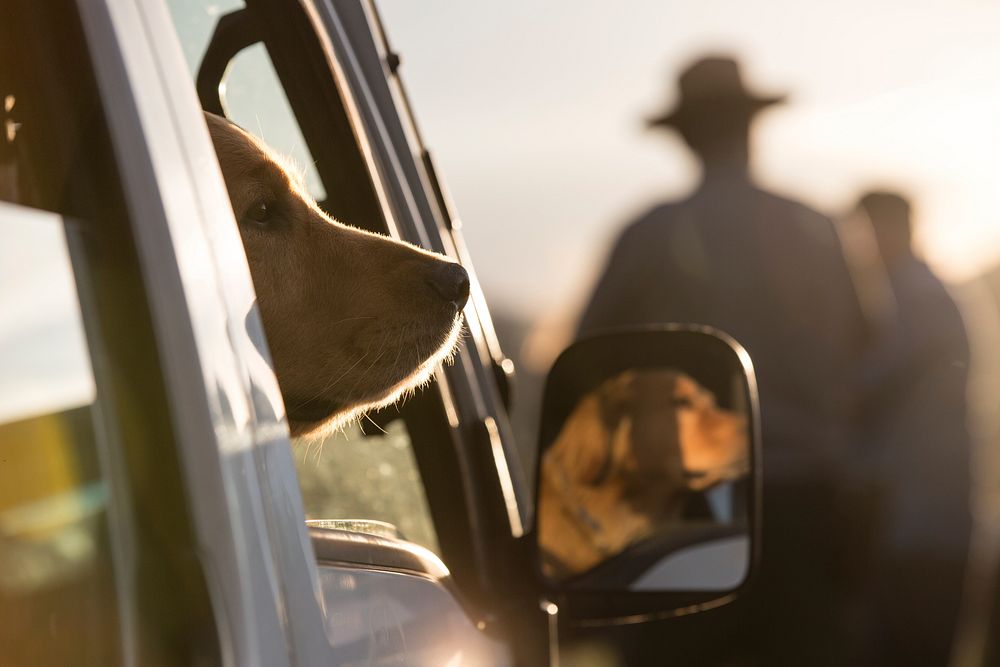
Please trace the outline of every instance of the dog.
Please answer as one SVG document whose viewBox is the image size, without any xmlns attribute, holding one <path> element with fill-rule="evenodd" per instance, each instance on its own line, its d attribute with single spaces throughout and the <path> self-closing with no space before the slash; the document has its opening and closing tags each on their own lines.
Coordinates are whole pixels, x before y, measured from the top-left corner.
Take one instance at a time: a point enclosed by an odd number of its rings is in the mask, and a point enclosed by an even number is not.
<svg viewBox="0 0 1000 667">
<path fill-rule="evenodd" d="M 666 527 L 669 522 L 680 520 L 686 496 L 746 475 L 749 469 L 748 421 L 744 415 L 716 407 L 715 396 L 686 374 L 667 369 L 625 371 L 603 383 L 579 401 L 541 461 L 538 512 L 538 528 L 543 572 L 552 579 L 565 579 L 585 572 L 635 543 Z"/>
<path fill-rule="evenodd" d="M 366 411 L 391 404 L 429 380 L 436 368 L 452 354 L 460 333 L 462 312 L 470 293 L 469 275 L 458 263 L 415 246 L 345 225 L 328 217 L 306 191 L 300 176 L 260 140 L 226 119 L 206 112 L 205 117 L 217 155 L 246 253 L 268 344 L 292 435 L 320 434 L 343 425 Z"/>
</svg>

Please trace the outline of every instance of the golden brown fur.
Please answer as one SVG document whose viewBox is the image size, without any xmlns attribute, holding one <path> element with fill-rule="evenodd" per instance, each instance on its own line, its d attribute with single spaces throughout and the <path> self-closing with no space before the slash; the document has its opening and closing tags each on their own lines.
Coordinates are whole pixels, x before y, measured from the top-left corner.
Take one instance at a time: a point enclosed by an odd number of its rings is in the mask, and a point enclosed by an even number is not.
<svg viewBox="0 0 1000 667">
<path fill-rule="evenodd" d="M 718 408 L 711 393 L 685 374 L 670 370 L 627 371 L 603 383 L 579 402 L 542 458 L 538 511 L 539 544 L 545 557 L 547 575 L 563 577 L 584 572 L 655 531 L 666 522 L 678 518 L 684 495 L 746 474 L 749 463 L 747 422 L 744 416 Z"/>
<path fill-rule="evenodd" d="M 338 424 L 368 408 L 389 404 L 428 378 L 439 363 L 453 350 L 460 328 L 461 313 L 468 296 L 468 275 L 456 263 L 410 245 L 341 224 L 323 213 L 301 183 L 261 141 L 225 119 L 205 113 L 244 244 L 271 354 L 293 434 L 309 433 L 327 425 Z"/>
</svg>

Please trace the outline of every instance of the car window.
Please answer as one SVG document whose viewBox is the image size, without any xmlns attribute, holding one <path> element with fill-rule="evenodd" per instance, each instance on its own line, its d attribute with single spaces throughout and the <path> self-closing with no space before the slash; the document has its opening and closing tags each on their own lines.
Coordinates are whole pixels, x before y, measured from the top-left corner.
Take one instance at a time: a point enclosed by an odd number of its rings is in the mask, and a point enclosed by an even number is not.
<svg viewBox="0 0 1000 667">
<path fill-rule="evenodd" d="M 187 514 L 152 323 L 109 133 L 75 2 L 6 3 L 0 39 L 0 201 L 0 665 L 41 665 L 192 664 L 218 656 L 214 621 Z"/>
<path fill-rule="evenodd" d="M 412 449 L 412 444 L 403 419 L 396 419 L 381 430 L 368 426 L 375 433 L 365 436 L 360 424 L 354 424 L 331 436 L 314 441 L 301 441 L 297 443 L 296 459 L 307 517 L 313 521 L 340 520 L 327 525 L 351 529 L 351 520 L 359 519 L 380 521 L 391 525 L 390 532 L 440 553 L 420 475 Z"/>
<path fill-rule="evenodd" d="M 326 199 L 326 192 L 314 166 L 314 160 L 296 123 L 290 121 L 292 114 L 286 97 L 263 44 L 259 43 L 246 48 L 235 56 L 230 65 L 220 93 L 230 120 L 259 137 L 288 158 L 290 163 L 301 169 L 309 193 L 318 201 Z M 244 7 L 239 0 L 210 1 L 206 0 L 169 0 L 169 6 L 190 72 L 196 75 L 219 18 Z"/>
<path fill-rule="evenodd" d="M 63 217 L 0 203 L 0 312 L 7 314 L 0 321 L 0 664 L 53 664 L 80 655 L 88 662 L 110 664 L 117 660 L 118 626 L 107 525 L 107 487 L 98 460 L 92 412 L 95 408 L 96 388 L 84 332 Z M 44 626 L 63 641 L 53 642 L 36 631 Z"/>
<path fill-rule="evenodd" d="M 168 0 L 167 4 L 182 47 L 186 62 L 190 71 L 196 73 L 206 51 L 219 18 L 229 13 L 244 8 L 244 3 L 240 0 Z"/>
<path fill-rule="evenodd" d="M 314 166 L 314 161 L 291 111 L 289 104 L 263 44 L 255 44 L 240 53 L 234 58 L 226 79 L 224 99 L 230 120 L 256 135 L 289 159 L 290 163 L 301 170 L 310 195 L 318 201 L 326 200 L 326 192 Z"/>
<path fill-rule="evenodd" d="M 403 419 L 395 419 L 383 427 L 367 426 L 373 434 L 364 435 L 360 424 L 353 424 L 330 436 L 292 440 L 307 519 L 342 529 L 397 535 L 439 553 L 438 542 L 430 513 L 425 488 L 415 460 L 412 442 Z M 259 42 L 234 55 L 223 84 L 225 106 L 229 119 L 256 135 L 303 170 L 309 193 L 323 204 L 328 192 L 318 175 L 300 129 L 265 45 Z M 243 7 L 239 2 L 222 3 L 191 0 L 171 0 L 170 7 L 193 79 L 197 74 L 214 28 L 220 16 Z M 337 157 L 344 162 L 360 163 L 362 158 L 356 147 Z M 345 197 L 369 196 L 365 193 L 337 191 L 332 205 L 343 205 Z"/>
</svg>

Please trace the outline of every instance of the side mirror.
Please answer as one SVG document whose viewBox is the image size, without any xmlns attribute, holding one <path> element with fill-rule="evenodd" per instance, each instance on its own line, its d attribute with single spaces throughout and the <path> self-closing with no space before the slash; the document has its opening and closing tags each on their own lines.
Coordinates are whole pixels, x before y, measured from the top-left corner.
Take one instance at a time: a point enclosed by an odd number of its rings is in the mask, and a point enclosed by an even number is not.
<svg viewBox="0 0 1000 667">
<path fill-rule="evenodd" d="M 759 548 L 760 446 L 756 385 L 748 354 L 731 338 L 706 326 L 670 325 L 654 328 L 612 332 L 583 339 L 562 352 L 546 382 L 539 446 L 536 526 L 534 537 L 537 570 L 550 593 L 563 601 L 559 612 L 565 617 L 592 621 L 673 615 L 716 606 L 732 599 L 754 572 Z"/>
</svg>

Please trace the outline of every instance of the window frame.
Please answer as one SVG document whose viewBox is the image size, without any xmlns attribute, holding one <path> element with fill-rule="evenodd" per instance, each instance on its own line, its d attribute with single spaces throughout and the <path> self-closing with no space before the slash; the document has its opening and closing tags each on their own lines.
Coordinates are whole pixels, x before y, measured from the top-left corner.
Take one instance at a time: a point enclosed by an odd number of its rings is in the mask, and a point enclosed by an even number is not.
<svg viewBox="0 0 1000 667">
<path fill-rule="evenodd" d="M 434 175 L 429 154 L 422 146 L 398 79 L 390 67 L 392 60 L 372 4 L 355 0 L 328 2 L 299 1 L 294 12 L 285 0 L 245 0 L 245 10 L 253 16 L 243 27 L 227 34 L 228 47 L 217 53 L 208 67 L 217 77 L 225 70 L 224 61 L 252 43 L 263 42 L 327 193 L 335 192 L 337 154 L 329 147 L 345 145 L 343 133 L 348 128 L 365 163 L 379 210 L 372 216 L 381 222 L 374 230 L 450 256 L 471 268 L 460 234 L 460 224 L 445 207 L 448 201 Z M 444 559 L 461 589 L 487 609 L 496 608 L 497 591 L 509 590 L 510 581 L 523 585 L 523 550 L 519 544 L 531 519 L 530 491 L 520 462 L 495 371 L 500 355 L 478 281 L 473 280 L 473 298 L 465 310 L 469 344 L 459 350 L 454 364 L 438 373 L 435 382 L 399 408 L 409 431 Z M 197 77 L 202 104 L 211 111 L 220 109 L 216 86 L 203 71 Z M 206 69 L 207 54 L 199 68 Z"/>
<path fill-rule="evenodd" d="M 188 500 L 183 457 L 178 450 L 180 421 L 166 379 L 169 360 L 160 355 L 161 334 L 154 322 L 152 290 L 144 288 L 149 277 L 137 239 L 147 220 L 137 223 L 135 201 L 156 206 L 146 192 L 129 192 L 117 148 L 135 141 L 135 135 L 116 142 L 107 110 L 135 100 L 125 82 L 109 96 L 102 85 L 115 78 L 124 63 L 115 43 L 98 30 L 109 17 L 109 7 L 64 0 L 12 5 L 3 32 L 16 31 L 15 45 L 26 52 L 4 52 L 4 74 L 10 75 L 14 94 L 24 93 L 23 123 L 14 140 L 24 145 L 24 164 L 31 187 L 13 196 L 19 203 L 5 204 L 0 214 L 10 218 L 40 216 L 59 220 L 65 232 L 97 395 L 87 407 L 103 480 L 107 488 L 107 521 L 119 618 L 121 661 L 125 664 L 184 661 L 185 657 L 215 655 L 218 649 L 215 617 L 191 510 Z M 184 327 L 186 313 L 178 318 Z"/>
<path fill-rule="evenodd" d="M 129 223 L 134 234 L 161 361 L 188 505 L 211 596 L 225 663 L 243 665 L 320 664 L 329 660 L 330 648 L 325 635 L 316 566 L 304 521 L 281 399 L 264 342 L 249 271 L 217 161 L 167 9 L 162 3 L 139 0 L 110 0 L 105 3 L 77 0 L 125 197 Z"/>
<path fill-rule="evenodd" d="M 121 660 L 130 652 L 139 649 L 135 645 L 139 632 L 134 601 L 120 589 L 122 561 L 133 556 L 138 537 L 133 529 L 129 508 L 129 493 L 120 473 L 125 466 L 114 450 L 121 437 L 115 413 L 113 387 L 109 390 L 110 364 L 96 313 L 98 309 L 89 289 L 89 273 L 77 220 L 58 212 L 22 203 L 0 200 L 0 221 L 26 225 L 47 225 L 62 230 L 68 270 L 85 349 L 87 369 L 94 391 L 89 403 L 63 405 L 39 414 L 18 415 L 1 421 L 0 428 L 12 424 L 44 420 L 65 425 L 66 433 L 57 448 L 67 457 L 78 454 L 81 446 L 96 459 L 97 477 L 90 484 L 98 482 L 103 486 L 104 494 L 102 528 L 107 531 L 106 553 L 97 552 L 96 558 L 110 558 L 109 593 L 113 594 L 115 609 L 105 610 L 105 617 L 116 621 L 114 631 L 115 642 L 114 657 Z"/>
</svg>

